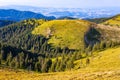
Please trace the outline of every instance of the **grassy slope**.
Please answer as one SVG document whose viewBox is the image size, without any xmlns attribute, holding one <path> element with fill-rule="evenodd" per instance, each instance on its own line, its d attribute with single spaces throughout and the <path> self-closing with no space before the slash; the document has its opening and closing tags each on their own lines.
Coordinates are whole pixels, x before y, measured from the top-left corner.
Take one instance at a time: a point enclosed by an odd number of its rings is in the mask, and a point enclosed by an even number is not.
<svg viewBox="0 0 120 80">
<path fill-rule="evenodd" d="M 120 41 L 120 35 L 119 37 L 120 33 L 120 15 L 115 15 L 117 16 L 114 16 L 110 18 L 106 18 L 106 20 L 105 21 L 100 23 L 100 24 L 97 25 L 100 26 L 96 28 L 99 30 L 99 31 L 101 35 L 102 40 L 101 38 L 101 40 L 104 41 L 115 41 L 113 42 L 118 41 Z"/>
<path fill-rule="evenodd" d="M 91 23 L 83 20 L 53 20 L 55 21 L 50 21 L 43 24 L 44 25 L 39 26 L 33 30 L 35 31 L 31 32 L 36 35 L 40 35 L 40 34 L 45 36 L 48 37 L 50 35 L 51 36 L 48 43 L 51 44 L 53 44 L 53 46 L 62 47 L 60 48 L 68 47 L 70 49 L 75 49 L 81 47 L 79 46 L 84 47 L 84 38 L 85 32 L 87 32 L 90 27 Z"/>
<path fill-rule="evenodd" d="M 0 69 L 0 79 L 2 80 L 6 79 L 11 80 L 9 79 L 26 80 L 34 80 L 32 79 L 39 80 L 71 80 L 75 80 L 88 79 L 90 80 L 97 79 L 104 80 L 102 79 L 109 80 L 119 80 L 120 78 L 120 62 L 119 64 L 120 56 L 120 48 L 115 48 L 111 49 L 108 49 L 104 51 L 100 52 L 95 52 L 93 57 L 90 57 L 90 65 L 87 65 L 87 67 L 76 71 L 76 70 L 66 72 L 50 73 L 46 74 L 46 73 L 41 74 L 33 72 L 16 71 L 16 72 L 11 70 L 5 69 Z M 120 29 L 108 26 L 99 25 L 95 28 L 102 34 L 103 41 L 104 39 L 111 40 L 119 40 L 120 38 L 118 35 L 120 34 Z M 51 28 L 54 30 L 59 30 L 60 28 L 60 31 L 65 32 L 66 36 L 64 34 L 63 37 L 65 38 L 68 37 L 68 39 L 69 41 L 69 37 L 68 36 L 70 36 L 73 34 L 67 33 L 68 31 L 67 31 L 61 30 L 61 24 L 69 30 L 69 28 L 67 26 L 64 26 L 65 25 L 67 24 L 68 25 L 69 23 L 69 26 L 73 24 L 75 25 L 76 23 L 76 21 L 70 20 L 74 22 L 66 22 L 66 20 L 64 24 L 63 23 L 63 22 L 58 22 L 58 24 L 59 25 L 55 24 L 60 27 L 57 27 L 57 29 Z M 76 65 L 74 69 L 81 67 L 81 62 L 85 63 L 83 65 L 84 67 L 86 66 L 85 61 L 87 60 L 85 59 L 81 60 L 79 60 L 75 62 Z M 77 29 L 76 26 L 74 31 L 76 35 L 76 32 L 81 32 L 79 31 L 80 30 L 76 31 L 79 26 L 81 31 L 81 23 L 83 25 L 84 22 L 81 22 L 81 19 L 80 22 L 78 21 L 80 24 L 80 25 L 76 24 L 78 25 Z M 86 27 L 83 26 L 82 28 L 85 29 L 85 33 L 88 29 L 90 27 L 87 27 L 87 29 L 86 31 Z M 45 34 L 44 31 L 42 33 L 38 33 L 37 34 L 42 34 L 46 36 L 46 32 Z M 36 27 L 36 31 L 38 30 L 38 32 L 39 32 L 39 29 L 41 30 L 43 28 L 38 28 L 38 29 Z M 59 31 L 57 31 L 54 35 L 54 36 L 59 34 Z M 49 26 L 55 26 L 50 24 L 48 25 L 46 24 L 48 26 L 44 27 L 45 28 Z M 79 38 L 83 40 L 83 37 Z M 45 25 L 45 24 L 41 26 L 39 27 L 41 27 Z M 84 24 L 86 25 L 88 26 L 88 24 Z M 51 33 L 53 34 L 55 31 Z M 33 33 L 36 34 L 34 31 Z M 86 20 L 85 23 L 87 23 Z M 83 34 L 84 32 L 80 34 Z M 72 29 L 71 31 L 73 31 Z M 71 35 L 68 35 L 69 34 Z"/>
<path fill-rule="evenodd" d="M 120 15 L 117 15 L 113 17 L 102 23 L 102 24 L 106 25 L 115 26 L 119 27 L 120 25 Z"/>
<path fill-rule="evenodd" d="M 111 18 L 97 18 L 93 19 L 85 19 L 91 22 L 98 23 L 96 24 L 102 23 L 110 19 Z"/>
<path fill-rule="evenodd" d="M 40 26 L 37 27 L 31 32 L 35 35 L 43 35 L 47 37 L 50 36 L 49 39 L 48 43 L 51 44 L 56 47 L 56 46 L 58 47 L 65 48 L 63 47 L 68 47 L 70 49 L 76 49 L 83 48 L 85 45 L 86 47 L 85 43 L 90 44 L 94 44 L 95 42 L 102 41 L 108 42 L 115 41 L 113 42 L 118 41 L 120 41 L 120 35 L 119 37 L 120 32 L 120 28 L 116 27 L 112 27 L 103 25 L 101 24 L 97 25 L 94 23 L 89 22 L 84 20 L 52 20 L 54 21 L 49 21 L 45 23 Z M 93 30 L 89 29 L 92 28 L 91 27 L 95 29 Z M 88 33 L 87 35 L 85 34 Z"/>
<path fill-rule="evenodd" d="M 41 73 L 43 74 L 33 72 L 29 72 L 21 71 L 22 70 L 18 71 L 14 71 L 9 69 L 10 70 L 6 69 L 0 69 L 0 80 L 8 80 L 12 79 L 21 80 L 34 80 L 32 79 L 37 80 L 64 80 L 62 79 L 67 80 L 94 80 L 92 79 L 97 80 L 119 80 L 120 78 L 120 52 L 119 54 L 120 50 L 120 46 L 119 48 L 113 48 L 109 49 L 99 52 L 94 52 L 94 56 L 90 58 L 91 63 L 84 68 L 77 70 L 63 72 L 49 73 Z M 79 60 L 75 62 L 78 64 L 79 65 L 81 61 Z M 83 61 L 86 59 L 81 60 Z"/>
<path fill-rule="evenodd" d="M 113 26 L 120 26 L 120 14 L 109 18 L 100 18 L 90 19 L 86 19 L 89 21 L 94 22 L 98 24 L 101 24 Z"/>
<path fill-rule="evenodd" d="M 107 42 L 112 41 L 116 42 L 114 41 L 120 41 L 120 35 L 119 37 L 120 31 L 120 15 L 117 15 L 109 18 L 102 18 L 94 19 L 90 19 L 87 21 L 91 21 L 97 23 L 98 23 L 98 27 L 96 28 L 99 32 L 101 35 L 101 39 L 99 40 L 104 41 L 106 42 L 107 40 Z"/>
</svg>

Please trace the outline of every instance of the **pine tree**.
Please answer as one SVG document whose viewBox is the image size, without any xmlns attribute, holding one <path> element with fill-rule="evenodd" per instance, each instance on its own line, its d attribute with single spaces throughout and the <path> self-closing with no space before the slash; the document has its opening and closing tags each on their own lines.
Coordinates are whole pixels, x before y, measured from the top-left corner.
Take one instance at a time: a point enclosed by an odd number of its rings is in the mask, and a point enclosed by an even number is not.
<svg viewBox="0 0 120 80">
<path fill-rule="evenodd" d="M 52 61 L 53 60 L 49 59 L 47 61 L 47 73 L 51 67 L 52 63 Z"/>
<path fill-rule="evenodd" d="M 114 47 L 115 45 L 115 44 L 112 40 L 111 47 Z"/>
<path fill-rule="evenodd" d="M 25 67 L 29 66 L 28 65 L 28 63 L 29 57 L 27 53 L 25 60 Z"/>
<path fill-rule="evenodd" d="M 74 67 L 73 60 L 69 60 L 66 65 L 68 66 L 66 68 L 70 70 Z"/>
<path fill-rule="evenodd" d="M 65 70 L 64 65 L 65 64 L 61 61 L 60 65 L 58 69 L 58 70 L 55 71 L 64 71 Z"/>
<path fill-rule="evenodd" d="M 49 68 L 49 72 L 55 72 L 55 67 L 57 63 L 55 60 L 52 64 L 50 70 Z"/>
<path fill-rule="evenodd" d="M 24 68 L 25 67 L 24 64 L 25 63 L 24 58 L 24 53 L 22 52 L 23 53 L 19 53 L 19 56 L 20 68 Z"/>
<path fill-rule="evenodd" d="M 92 46 L 90 44 L 86 49 L 86 53 L 88 53 L 92 51 Z"/>
<path fill-rule="evenodd" d="M 60 62 L 59 70 L 62 71 L 64 71 L 66 69 L 66 65 L 65 58 L 62 58 Z"/>
<path fill-rule="evenodd" d="M 10 65 L 10 63 L 12 60 L 12 53 L 10 52 L 9 54 L 8 52 L 7 61 L 6 65 Z"/>
<path fill-rule="evenodd" d="M 14 68 L 15 66 L 15 59 L 13 59 L 10 64 L 10 67 Z"/>
<path fill-rule="evenodd" d="M 5 60 L 5 57 L 4 50 L 1 50 L 0 54 L 1 52 L 0 57 L 1 60 Z"/>
<path fill-rule="evenodd" d="M 17 57 L 14 57 L 15 66 L 16 70 L 18 68 L 20 68 L 20 62 L 19 64 L 18 56 L 16 56 Z"/>
<path fill-rule="evenodd" d="M 60 71 L 60 64 L 61 62 L 57 57 L 56 61 L 57 63 L 55 67 L 55 71 L 58 72 Z"/>
<path fill-rule="evenodd" d="M 50 67 L 51 67 L 52 61 L 51 59 L 46 60 L 48 59 L 46 59 L 43 65 L 42 64 L 42 68 L 41 71 L 44 72 L 48 72 Z"/>
<path fill-rule="evenodd" d="M 100 44 L 100 49 L 102 50 L 106 48 L 106 46 L 105 42 L 102 41 Z"/>
<path fill-rule="evenodd" d="M 2 60 L 0 58 L 0 64 L 2 64 Z"/>
<path fill-rule="evenodd" d="M 37 72 L 41 72 L 41 66 L 39 62 L 36 62 L 35 65 L 35 69 Z"/>
</svg>

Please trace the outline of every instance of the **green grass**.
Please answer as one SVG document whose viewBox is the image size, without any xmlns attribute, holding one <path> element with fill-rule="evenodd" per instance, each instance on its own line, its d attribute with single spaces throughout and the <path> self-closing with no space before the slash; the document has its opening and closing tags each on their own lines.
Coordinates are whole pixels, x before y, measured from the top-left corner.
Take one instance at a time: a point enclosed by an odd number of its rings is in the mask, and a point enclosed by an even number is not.
<svg viewBox="0 0 120 80">
<path fill-rule="evenodd" d="M 120 47 L 118 48 L 112 48 L 102 51 L 98 52 L 94 52 L 93 55 L 94 56 L 89 57 L 90 61 L 90 66 L 89 64 L 86 68 L 86 70 L 97 71 L 113 70 L 119 70 L 120 68 L 120 62 L 119 64 L 120 56 Z M 79 64 L 81 62 L 79 61 L 83 61 L 83 62 L 85 66 L 85 63 L 86 59 L 82 59 L 82 60 L 79 60 L 75 62 L 75 64 Z"/>
<path fill-rule="evenodd" d="M 37 35 L 42 35 L 49 39 L 48 42 L 48 44 L 50 44 L 54 47 L 58 47 L 63 48 L 68 47 L 70 49 L 80 49 L 85 47 L 86 46 L 85 41 L 85 36 L 87 37 L 88 37 L 88 42 L 90 42 L 86 44 L 88 44 L 98 41 L 110 42 L 113 41 L 113 42 L 120 41 L 120 28 L 116 27 L 112 27 L 99 24 L 97 25 L 94 23 L 83 20 L 52 20 L 54 21 L 49 21 L 44 23 L 40 26 L 36 27 L 32 32 L 32 34 Z M 91 31 L 93 31 L 93 30 L 90 31 L 91 26 L 92 28 L 93 26 L 96 31 L 96 33 Z M 88 35 L 86 36 L 86 33 L 91 34 L 88 36 Z"/>
<path fill-rule="evenodd" d="M 37 35 L 43 35 L 47 37 L 50 37 L 49 41 L 48 42 L 48 43 L 53 45 L 55 47 L 62 47 L 60 48 L 68 47 L 70 49 L 76 49 L 80 47 L 84 47 L 84 38 L 85 32 L 87 32 L 90 27 L 90 24 L 92 23 L 82 20 L 52 20 L 54 21 L 50 21 L 45 23 L 40 26 L 39 26 L 33 30 L 32 34 Z"/>
<path fill-rule="evenodd" d="M 116 27 L 114 26 L 119 27 L 120 27 L 120 15 L 116 15 L 118 16 L 115 16 L 104 22 L 101 24 L 108 25 Z"/>
</svg>

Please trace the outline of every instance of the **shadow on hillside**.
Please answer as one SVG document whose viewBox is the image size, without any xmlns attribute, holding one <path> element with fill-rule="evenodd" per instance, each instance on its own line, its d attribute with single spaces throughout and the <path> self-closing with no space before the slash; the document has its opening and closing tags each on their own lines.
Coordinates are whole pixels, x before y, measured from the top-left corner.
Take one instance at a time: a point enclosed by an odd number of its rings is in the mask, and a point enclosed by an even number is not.
<svg viewBox="0 0 120 80">
<path fill-rule="evenodd" d="M 93 27 L 95 26 L 92 27 L 88 30 L 84 36 L 84 40 L 86 47 L 90 45 L 93 46 L 95 44 L 100 42 L 100 39 L 101 35 L 98 30 Z"/>
</svg>

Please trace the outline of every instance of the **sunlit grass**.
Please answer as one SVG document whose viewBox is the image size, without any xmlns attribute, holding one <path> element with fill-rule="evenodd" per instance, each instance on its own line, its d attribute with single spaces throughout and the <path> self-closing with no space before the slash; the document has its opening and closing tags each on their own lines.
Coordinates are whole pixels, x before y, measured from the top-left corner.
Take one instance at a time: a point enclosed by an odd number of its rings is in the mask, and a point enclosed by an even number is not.
<svg viewBox="0 0 120 80">
<path fill-rule="evenodd" d="M 119 27 L 120 25 L 120 15 L 118 15 L 102 23 L 103 24 L 112 26 L 116 27 L 115 26 Z"/>
<path fill-rule="evenodd" d="M 86 32 L 87 32 L 90 27 L 90 25 L 91 23 L 87 21 L 81 20 L 52 20 L 54 21 L 49 21 L 45 23 L 40 26 L 37 27 L 31 32 L 35 35 L 43 35 L 47 37 L 51 37 L 50 38 L 48 42 L 50 44 L 51 44 L 56 47 L 62 47 L 60 48 L 68 47 L 70 49 L 76 49 L 80 47 L 84 47 L 84 36 Z"/>
<path fill-rule="evenodd" d="M 5 69 L 0 69 L 0 80 L 119 80 L 120 78 L 120 47 L 118 48 L 113 48 L 98 52 L 94 52 L 93 55 L 95 56 L 89 57 L 90 61 L 90 64 L 88 65 L 85 64 L 86 58 L 85 58 L 82 60 L 84 65 L 84 67 L 82 67 L 78 70 L 75 70 L 75 67 L 74 69 L 70 71 L 60 72 L 44 73 L 40 73 L 29 71 L 30 72 L 21 70 L 14 71 L 16 70 L 9 69 L 3 68 Z M 78 68 L 78 66 L 81 66 L 80 62 L 82 61 L 80 60 L 78 60 L 74 62 Z"/>
</svg>

